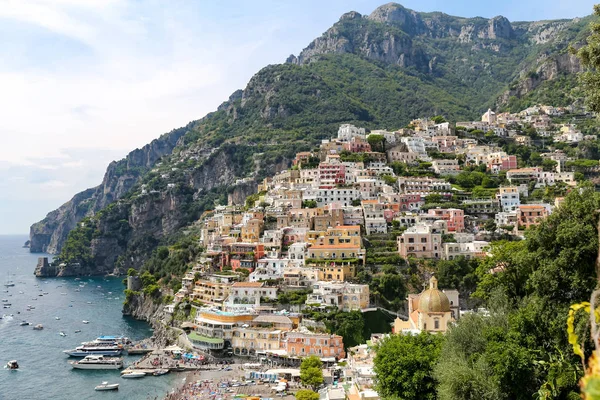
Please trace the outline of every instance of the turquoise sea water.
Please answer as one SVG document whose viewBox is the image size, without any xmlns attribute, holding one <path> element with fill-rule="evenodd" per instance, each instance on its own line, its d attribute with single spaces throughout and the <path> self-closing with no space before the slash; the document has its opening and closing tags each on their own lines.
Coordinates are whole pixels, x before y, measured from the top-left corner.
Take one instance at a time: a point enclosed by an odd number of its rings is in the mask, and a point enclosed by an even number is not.
<svg viewBox="0 0 600 400">
<path fill-rule="evenodd" d="M 33 274 L 39 254 L 33 254 L 21 247 L 28 237 L 22 236 L 0 236 L 0 299 L 7 299 L 13 306 L 5 310 L 0 302 L 0 316 L 11 313 L 15 316 L 0 319 L 0 400 L 35 399 L 146 399 L 164 396 L 171 387 L 181 381 L 184 375 L 170 374 L 160 377 L 147 377 L 136 380 L 122 380 L 118 371 L 97 371 L 75 370 L 66 361 L 71 360 L 61 350 L 74 348 L 82 342 L 92 340 L 101 335 L 122 335 L 138 340 L 153 335 L 148 324 L 122 316 L 121 308 L 124 297 L 122 278 L 83 278 L 79 281 L 72 278 L 56 278 L 48 279 L 36 278 Z M 97 392 L 93 388 L 103 381 L 120 384 L 119 391 Z M 17 359 L 21 368 L 17 371 L 10 371 L 3 368 L 7 361 Z M 18 326 L 22 320 L 45 326 L 42 331 L 34 331 L 31 326 Z M 4 287 L 9 272 L 16 286 L 9 288 Z M 126 366 L 140 357 L 124 357 Z M 28 305 L 35 306 L 34 310 L 26 311 Z M 67 333 L 66 337 L 59 336 L 60 331 Z M 83 324 L 82 320 L 89 320 L 90 324 Z M 48 295 L 37 296 L 45 291 Z"/>
</svg>

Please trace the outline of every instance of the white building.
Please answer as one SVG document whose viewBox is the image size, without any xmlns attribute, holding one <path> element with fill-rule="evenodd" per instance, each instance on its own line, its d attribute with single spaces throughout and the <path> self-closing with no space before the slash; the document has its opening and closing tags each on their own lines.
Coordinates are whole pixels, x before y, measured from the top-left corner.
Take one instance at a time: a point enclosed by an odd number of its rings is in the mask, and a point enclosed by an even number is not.
<svg viewBox="0 0 600 400">
<path fill-rule="evenodd" d="M 338 130 L 338 139 L 344 141 L 350 141 L 354 137 L 358 137 L 364 139 L 366 138 L 365 129 L 363 128 L 357 128 L 356 126 L 349 124 L 342 124 Z"/>
</svg>

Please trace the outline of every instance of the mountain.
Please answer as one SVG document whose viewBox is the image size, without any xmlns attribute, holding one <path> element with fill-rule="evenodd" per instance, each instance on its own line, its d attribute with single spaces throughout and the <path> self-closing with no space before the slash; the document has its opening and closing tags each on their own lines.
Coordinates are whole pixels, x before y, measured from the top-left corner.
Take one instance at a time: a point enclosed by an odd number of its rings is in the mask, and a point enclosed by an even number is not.
<svg viewBox="0 0 600 400">
<path fill-rule="evenodd" d="M 101 186 L 84 191 L 31 227 L 31 251 L 59 252 L 64 261 L 79 261 L 87 273 L 123 272 L 130 267 L 138 268 L 158 245 L 172 242 L 190 231 L 190 225 L 206 210 L 226 201 L 242 202 L 260 180 L 287 167 L 296 152 L 313 148 L 321 139 L 331 137 L 341 123 L 353 123 L 367 128 L 396 129 L 404 126 L 413 118 L 442 114 L 452 121 L 478 118 L 488 107 L 499 108 L 524 107 L 536 101 L 565 106 L 572 102 L 577 93 L 574 74 L 580 70 L 579 62 L 566 50 L 570 44 L 577 46 L 585 38 L 590 17 L 571 20 L 512 23 L 502 16 L 490 19 L 453 17 L 442 13 L 419 13 L 390 2 L 367 16 L 354 12 L 346 13 L 326 32 L 310 44 L 297 56 L 290 56 L 285 64 L 267 66 L 253 77 L 244 90 L 237 91 L 213 113 L 162 136 L 143 148 L 134 151 L 121 161 L 110 163 Z"/>
</svg>

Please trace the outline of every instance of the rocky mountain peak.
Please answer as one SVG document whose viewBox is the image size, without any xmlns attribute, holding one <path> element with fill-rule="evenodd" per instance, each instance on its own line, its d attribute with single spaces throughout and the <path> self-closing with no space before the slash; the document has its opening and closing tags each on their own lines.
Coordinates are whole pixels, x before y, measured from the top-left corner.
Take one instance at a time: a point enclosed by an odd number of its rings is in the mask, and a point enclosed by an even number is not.
<svg viewBox="0 0 600 400">
<path fill-rule="evenodd" d="M 346 13 L 345 13 L 341 16 L 339 20 L 341 21 L 345 20 L 349 20 L 362 18 L 362 15 L 359 13 L 355 11 L 351 11 Z"/>
<path fill-rule="evenodd" d="M 405 32 L 414 35 L 420 34 L 425 31 L 426 27 L 418 12 L 408 9 L 397 3 L 389 3 L 375 9 L 367 18 L 372 21 L 396 26 Z"/>
<path fill-rule="evenodd" d="M 488 39 L 509 39 L 513 37 L 514 33 L 513 28 L 510 22 L 506 17 L 501 16 L 497 16 L 489 20 L 488 35 Z"/>
</svg>

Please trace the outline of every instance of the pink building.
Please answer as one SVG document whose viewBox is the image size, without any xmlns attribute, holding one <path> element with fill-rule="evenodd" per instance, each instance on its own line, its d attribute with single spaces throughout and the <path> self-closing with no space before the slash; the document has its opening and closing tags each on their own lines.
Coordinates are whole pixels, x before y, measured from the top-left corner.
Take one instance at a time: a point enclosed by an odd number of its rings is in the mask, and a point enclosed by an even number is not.
<svg viewBox="0 0 600 400">
<path fill-rule="evenodd" d="M 328 185 L 345 184 L 345 166 L 340 163 L 331 163 L 321 162 L 319 165 L 319 178 L 321 186 Z"/>
<path fill-rule="evenodd" d="M 433 215 L 440 218 L 439 219 L 447 221 L 447 227 L 449 232 L 454 232 L 459 233 L 464 232 L 465 227 L 464 222 L 464 211 L 460 209 L 446 209 L 437 208 L 428 210 L 428 215 Z"/>
<path fill-rule="evenodd" d="M 352 152 L 371 152 L 371 148 L 370 144 L 363 139 L 359 137 L 352 137 L 351 140 L 343 145 L 344 150 L 346 150 Z"/>
</svg>

